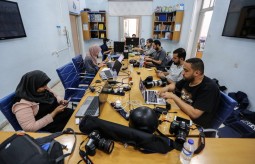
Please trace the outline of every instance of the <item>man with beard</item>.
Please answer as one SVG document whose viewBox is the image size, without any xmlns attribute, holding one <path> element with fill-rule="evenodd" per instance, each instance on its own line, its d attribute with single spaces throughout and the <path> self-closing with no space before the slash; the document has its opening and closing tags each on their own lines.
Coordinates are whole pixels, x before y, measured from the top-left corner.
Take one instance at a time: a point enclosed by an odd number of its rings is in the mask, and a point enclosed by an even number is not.
<svg viewBox="0 0 255 164">
<path fill-rule="evenodd" d="M 168 68 L 167 72 L 158 71 L 157 76 L 161 78 L 164 77 L 166 77 L 169 83 L 177 82 L 181 80 L 183 78 L 182 74 L 183 68 L 183 64 L 185 60 L 186 56 L 186 52 L 185 49 L 181 48 L 179 48 L 173 51 L 173 57 L 172 59 L 173 63 L 169 69 Z"/>
<path fill-rule="evenodd" d="M 146 46 L 144 48 L 140 48 L 136 47 L 132 49 L 136 51 L 142 51 L 140 52 L 145 54 L 144 55 L 152 57 L 155 51 L 155 50 L 152 45 L 153 43 L 153 39 L 150 38 L 146 40 Z"/>
<path fill-rule="evenodd" d="M 154 51 L 153 57 L 145 57 L 145 63 L 143 63 L 147 66 L 153 66 L 157 67 L 157 69 L 163 68 L 165 66 L 166 58 L 166 53 L 161 46 L 161 42 L 158 40 L 154 40 L 152 45 L 153 47 L 156 51 L 155 53 Z"/>
<path fill-rule="evenodd" d="M 175 84 L 173 82 L 159 91 L 160 96 L 166 99 L 172 99 L 184 113 L 188 115 L 193 121 L 195 123 L 205 128 L 211 128 L 211 122 L 218 110 L 219 103 L 220 99 L 220 92 L 218 87 L 215 82 L 211 80 L 211 79 L 204 75 L 204 64 L 202 60 L 198 58 L 190 58 L 184 62 L 183 67 L 183 79 Z"/>
</svg>

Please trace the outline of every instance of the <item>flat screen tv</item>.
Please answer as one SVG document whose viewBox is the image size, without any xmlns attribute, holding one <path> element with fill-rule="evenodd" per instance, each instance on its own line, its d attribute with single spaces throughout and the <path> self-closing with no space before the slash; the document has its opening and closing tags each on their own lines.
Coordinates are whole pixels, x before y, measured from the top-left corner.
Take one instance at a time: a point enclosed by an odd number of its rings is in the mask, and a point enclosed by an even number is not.
<svg viewBox="0 0 255 164">
<path fill-rule="evenodd" d="M 15 38 L 26 37 L 26 34 L 21 17 L 17 2 L 12 2 L 8 1 L 0 0 L 0 40 L 11 39 Z"/>
<path fill-rule="evenodd" d="M 253 39 L 255 39 L 255 0 L 231 0 L 228 11 L 223 31 L 222 36 L 235 37 Z"/>
</svg>

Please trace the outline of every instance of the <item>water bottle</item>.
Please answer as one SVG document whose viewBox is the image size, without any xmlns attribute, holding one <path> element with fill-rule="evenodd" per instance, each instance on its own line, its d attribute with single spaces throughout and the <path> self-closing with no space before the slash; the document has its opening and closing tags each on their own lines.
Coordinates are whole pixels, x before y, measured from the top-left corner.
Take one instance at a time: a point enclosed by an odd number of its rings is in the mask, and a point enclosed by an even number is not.
<svg viewBox="0 0 255 164">
<path fill-rule="evenodd" d="M 189 164 L 193 155 L 193 154 L 195 150 L 194 143 L 193 139 L 187 139 L 189 140 L 185 142 L 183 146 L 182 150 L 180 154 L 180 160 L 182 164 Z"/>
<path fill-rule="evenodd" d="M 110 63 L 111 59 L 111 56 L 109 52 L 108 56 L 108 60 Z"/>
<path fill-rule="evenodd" d="M 133 64 L 130 64 L 129 69 L 132 74 L 133 71 Z"/>
<path fill-rule="evenodd" d="M 141 55 L 139 63 L 140 63 L 139 66 L 139 68 L 142 68 L 144 63 L 144 57 L 145 56 Z"/>
<path fill-rule="evenodd" d="M 113 80 L 116 81 L 117 79 L 117 72 L 114 68 L 113 75 Z"/>
</svg>

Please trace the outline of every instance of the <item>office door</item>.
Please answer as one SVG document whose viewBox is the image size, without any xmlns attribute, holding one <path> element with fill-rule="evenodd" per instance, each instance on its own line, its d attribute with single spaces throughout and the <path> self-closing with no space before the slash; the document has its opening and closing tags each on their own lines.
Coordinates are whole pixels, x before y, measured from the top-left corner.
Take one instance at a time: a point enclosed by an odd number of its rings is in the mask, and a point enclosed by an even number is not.
<svg viewBox="0 0 255 164">
<path fill-rule="evenodd" d="M 81 50 L 79 38 L 78 33 L 78 21 L 77 23 L 78 16 L 73 15 L 69 15 L 70 17 L 71 26 L 72 34 L 73 43 L 75 55 L 77 55 L 81 54 Z"/>
</svg>

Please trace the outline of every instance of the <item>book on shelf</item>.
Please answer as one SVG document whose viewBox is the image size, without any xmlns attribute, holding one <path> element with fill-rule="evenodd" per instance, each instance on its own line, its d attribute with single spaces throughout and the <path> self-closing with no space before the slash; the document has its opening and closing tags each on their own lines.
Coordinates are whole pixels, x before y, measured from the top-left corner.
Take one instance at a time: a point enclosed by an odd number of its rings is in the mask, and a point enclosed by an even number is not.
<svg viewBox="0 0 255 164">
<path fill-rule="evenodd" d="M 105 38 L 105 34 L 103 33 L 101 33 L 100 36 L 100 38 Z"/>
<path fill-rule="evenodd" d="M 98 29 L 100 30 L 104 30 L 104 24 L 100 23 L 102 24 L 98 24 Z"/>
<path fill-rule="evenodd" d="M 165 39 L 170 39 L 171 32 L 170 34 L 170 32 L 166 32 L 165 35 Z"/>
</svg>

